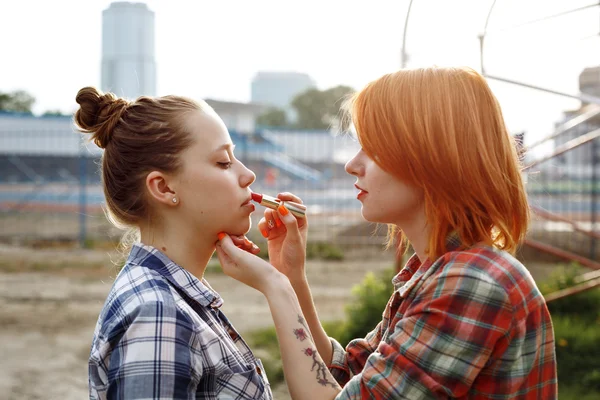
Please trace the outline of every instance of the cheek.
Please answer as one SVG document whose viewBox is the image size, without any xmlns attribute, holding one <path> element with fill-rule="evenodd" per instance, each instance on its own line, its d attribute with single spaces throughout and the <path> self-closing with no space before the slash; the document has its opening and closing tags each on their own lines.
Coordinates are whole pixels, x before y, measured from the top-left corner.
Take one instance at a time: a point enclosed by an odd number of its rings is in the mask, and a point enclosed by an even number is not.
<svg viewBox="0 0 600 400">
<path fill-rule="evenodd" d="M 235 207 L 241 205 L 241 196 L 239 187 L 233 176 L 218 170 L 222 174 L 212 174 L 209 176 L 203 176 L 203 179 L 198 181 L 197 187 L 193 189 L 198 197 L 201 201 L 204 208 L 208 210 L 215 210 L 225 211 L 229 208 Z"/>
</svg>

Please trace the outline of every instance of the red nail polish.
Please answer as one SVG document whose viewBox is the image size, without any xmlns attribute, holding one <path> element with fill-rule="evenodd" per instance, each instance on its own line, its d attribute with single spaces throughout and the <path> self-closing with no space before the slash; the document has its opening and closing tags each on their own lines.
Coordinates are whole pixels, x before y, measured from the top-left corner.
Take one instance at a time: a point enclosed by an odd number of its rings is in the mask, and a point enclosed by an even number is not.
<svg viewBox="0 0 600 400">
<path fill-rule="evenodd" d="M 286 216 L 289 212 L 285 205 L 281 204 L 278 208 L 278 211 L 281 215 Z"/>
<path fill-rule="evenodd" d="M 221 240 L 226 236 L 226 234 L 222 232 L 221 231 L 218 235 L 218 239 Z"/>
</svg>

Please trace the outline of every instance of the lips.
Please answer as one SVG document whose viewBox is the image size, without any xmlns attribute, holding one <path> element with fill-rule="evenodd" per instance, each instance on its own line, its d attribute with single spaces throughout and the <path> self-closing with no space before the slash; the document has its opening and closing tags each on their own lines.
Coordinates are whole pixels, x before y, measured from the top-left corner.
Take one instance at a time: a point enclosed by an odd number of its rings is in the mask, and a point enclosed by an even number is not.
<svg viewBox="0 0 600 400">
<path fill-rule="evenodd" d="M 246 206 L 250 204 L 252 200 L 252 198 L 250 195 L 241 205 L 241 207 Z"/>
<path fill-rule="evenodd" d="M 362 192 L 367 193 L 368 193 L 367 191 L 360 187 L 356 184 L 355 185 L 354 184 L 355 188 Z"/>
<path fill-rule="evenodd" d="M 356 184 L 355 183 L 355 188 L 359 190 L 359 193 L 357 195 L 357 199 L 360 200 L 361 198 L 361 197 L 365 196 L 368 192 Z"/>
</svg>

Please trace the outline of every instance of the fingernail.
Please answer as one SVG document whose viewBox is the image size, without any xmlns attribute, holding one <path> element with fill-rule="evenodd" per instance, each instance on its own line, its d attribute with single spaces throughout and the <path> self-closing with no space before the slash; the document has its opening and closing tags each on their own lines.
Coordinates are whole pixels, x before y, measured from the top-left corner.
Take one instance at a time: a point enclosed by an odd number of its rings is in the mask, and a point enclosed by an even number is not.
<svg viewBox="0 0 600 400">
<path fill-rule="evenodd" d="M 252 242 L 246 238 L 244 238 L 244 242 L 246 246 L 250 246 L 250 247 L 252 246 Z"/>
<path fill-rule="evenodd" d="M 280 219 L 276 219 L 276 227 L 281 227 L 283 224 Z"/>
<path fill-rule="evenodd" d="M 278 208 L 278 211 L 281 215 L 286 216 L 289 212 L 285 205 L 281 204 Z"/>
<path fill-rule="evenodd" d="M 260 249 L 257 245 L 253 244 L 253 249 L 261 251 L 260 250 Z"/>
<path fill-rule="evenodd" d="M 268 237 L 268 232 L 264 229 L 260 229 L 261 235 L 266 238 Z"/>
<path fill-rule="evenodd" d="M 218 235 L 218 239 L 221 240 L 226 236 L 226 234 L 222 232 L 221 231 Z"/>
</svg>

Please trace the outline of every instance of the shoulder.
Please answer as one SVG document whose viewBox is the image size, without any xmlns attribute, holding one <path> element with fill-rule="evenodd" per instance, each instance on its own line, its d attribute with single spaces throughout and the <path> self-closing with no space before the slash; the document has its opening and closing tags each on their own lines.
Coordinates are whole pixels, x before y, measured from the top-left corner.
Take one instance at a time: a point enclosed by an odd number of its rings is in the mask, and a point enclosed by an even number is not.
<svg viewBox="0 0 600 400">
<path fill-rule="evenodd" d="M 160 324 L 172 321 L 190 322 L 188 316 L 179 308 L 177 296 L 168 280 L 157 272 L 144 266 L 130 264 L 126 264 L 115 280 L 99 318 L 96 335 L 102 337 L 114 336 L 124 332 L 134 323 L 139 322 Z"/>
<path fill-rule="evenodd" d="M 469 249 L 458 251 L 449 252 L 436 261 L 439 266 L 436 273 L 438 279 L 454 278 L 466 282 L 461 287 L 477 290 L 481 286 L 480 294 L 486 296 L 485 290 L 490 291 L 489 296 L 493 294 L 498 297 L 502 297 L 514 307 L 518 308 L 533 300 L 544 301 L 530 273 L 523 264 L 508 252 L 486 245 L 478 245 Z"/>
</svg>

